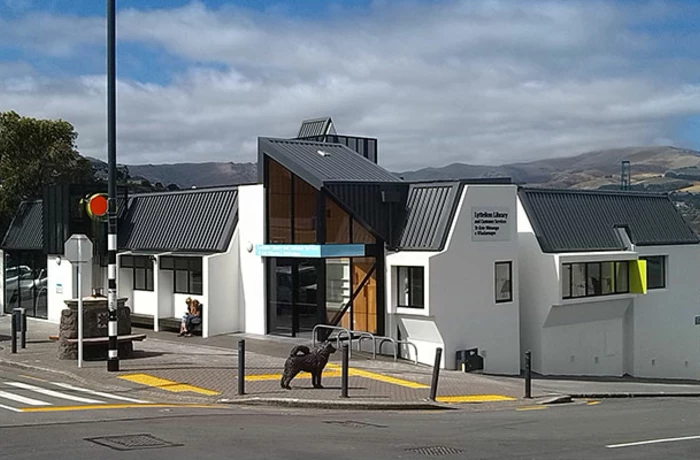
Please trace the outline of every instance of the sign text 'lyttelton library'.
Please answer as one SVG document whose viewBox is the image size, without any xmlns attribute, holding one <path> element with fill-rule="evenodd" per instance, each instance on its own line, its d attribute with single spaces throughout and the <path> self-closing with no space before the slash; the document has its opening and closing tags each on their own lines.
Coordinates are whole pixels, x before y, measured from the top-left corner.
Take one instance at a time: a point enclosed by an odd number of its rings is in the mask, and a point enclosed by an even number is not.
<svg viewBox="0 0 700 460">
<path fill-rule="evenodd" d="M 472 219 L 472 241 L 508 241 L 510 238 L 510 209 L 499 207 L 471 207 Z"/>
</svg>

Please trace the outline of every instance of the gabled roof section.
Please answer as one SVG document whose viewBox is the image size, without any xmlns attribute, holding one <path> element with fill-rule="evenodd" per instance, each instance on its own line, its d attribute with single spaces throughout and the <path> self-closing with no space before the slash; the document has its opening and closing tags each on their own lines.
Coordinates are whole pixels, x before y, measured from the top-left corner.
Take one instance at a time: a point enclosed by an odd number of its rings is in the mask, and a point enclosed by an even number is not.
<svg viewBox="0 0 700 460">
<path fill-rule="evenodd" d="M 314 187 L 319 190 L 330 183 L 388 183 L 403 182 L 398 177 L 347 147 L 340 144 L 307 141 L 266 138 L 259 138 L 259 153 L 265 154 Z"/>
<path fill-rule="evenodd" d="M 128 209 L 119 227 L 120 249 L 147 251 L 178 252 L 223 252 L 227 250 L 238 220 L 238 191 L 236 187 L 222 187 L 218 188 L 134 195 L 130 197 Z"/>
<path fill-rule="evenodd" d="M 406 208 L 406 220 L 399 241 L 398 248 L 402 250 L 427 250 L 438 251 L 443 249 L 453 220 L 461 192 L 463 188 L 461 182 L 414 183 L 409 186 Z"/>
<path fill-rule="evenodd" d="M 2 249 L 7 250 L 43 250 L 43 207 L 41 199 L 34 201 L 25 201 L 20 204 L 16 213 L 8 229 L 2 242 Z"/>
<path fill-rule="evenodd" d="M 330 117 L 325 117 L 305 120 L 303 120 L 298 133 L 297 138 L 306 138 L 331 134 L 335 134 L 335 130 L 333 126 L 333 123 Z"/>
<path fill-rule="evenodd" d="M 624 250 L 624 243 L 616 231 L 616 227 L 626 227 L 629 231 L 630 238 L 633 244 L 641 246 L 697 244 L 700 240 L 685 221 L 669 198 L 662 194 L 638 193 L 631 192 L 556 190 L 521 188 L 518 193 L 543 252 L 549 253 Z"/>
</svg>

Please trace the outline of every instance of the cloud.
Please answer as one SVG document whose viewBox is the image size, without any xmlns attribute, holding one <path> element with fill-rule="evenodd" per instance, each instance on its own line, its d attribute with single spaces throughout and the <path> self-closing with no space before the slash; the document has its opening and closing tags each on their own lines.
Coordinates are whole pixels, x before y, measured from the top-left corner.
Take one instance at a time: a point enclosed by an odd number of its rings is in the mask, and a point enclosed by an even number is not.
<svg viewBox="0 0 700 460">
<path fill-rule="evenodd" d="M 199 2 L 173 9 L 120 11 L 118 22 L 119 41 L 158 50 L 186 63 L 187 70 L 163 84 L 148 84 L 122 77 L 118 88 L 119 130 L 119 160 L 128 163 L 195 161 L 255 161 L 256 136 L 293 136 L 302 118 L 331 115 L 342 133 L 379 137 L 380 163 L 397 170 L 461 161 L 494 164 L 569 155 L 599 148 L 649 144 L 675 138 L 677 121 L 700 113 L 700 85 L 691 79 L 700 69 L 692 46 L 668 55 L 668 47 L 648 25 L 663 18 L 671 22 L 680 12 L 671 5 L 652 3 L 632 8 L 594 2 L 519 2 L 486 0 L 419 3 L 377 2 L 367 12 L 332 9 L 323 20 L 285 16 L 230 7 L 212 9 Z M 61 117 L 74 123 L 80 134 L 79 144 L 82 154 L 105 158 L 104 75 L 57 79 L 47 75 L 9 81 L 0 71 L 0 98 L 4 106 L 32 116 Z M 104 40 L 104 19 L 44 16 L 42 32 L 25 32 L 25 46 L 42 51 L 50 29 L 58 34 L 47 54 L 68 56 Z M 17 26 L 30 18 L 10 22 L 15 35 Z M 74 36 L 64 31 L 81 28 Z"/>
</svg>

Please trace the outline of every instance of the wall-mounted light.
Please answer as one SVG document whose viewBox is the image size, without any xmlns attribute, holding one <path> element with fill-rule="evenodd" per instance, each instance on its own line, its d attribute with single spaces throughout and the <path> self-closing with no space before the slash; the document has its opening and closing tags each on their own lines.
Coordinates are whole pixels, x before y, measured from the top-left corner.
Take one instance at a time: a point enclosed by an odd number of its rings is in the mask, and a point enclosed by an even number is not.
<svg viewBox="0 0 700 460">
<path fill-rule="evenodd" d="M 249 253 L 253 251 L 254 246 L 252 242 L 248 241 L 246 245 L 246 249 Z"/>
<path fill-rule="evenodd" d="M 60 266 L 62 261 L 62 257 L 61 256 L 57 256 L 56 260 L 56 264 Z"/>
</svg>

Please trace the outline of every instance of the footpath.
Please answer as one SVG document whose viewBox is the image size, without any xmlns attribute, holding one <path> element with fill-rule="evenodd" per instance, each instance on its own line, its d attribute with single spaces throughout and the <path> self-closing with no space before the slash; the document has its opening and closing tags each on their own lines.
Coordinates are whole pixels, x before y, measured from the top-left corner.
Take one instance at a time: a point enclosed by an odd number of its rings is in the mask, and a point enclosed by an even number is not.
<svg viewBox="0 0 700 460">
<path fill-rule="evenodd" d="M 57 334 L 58 325 L 44 321 L 28 319 L 27 347 L 12 355 L 10 343 L 10 315 L 0 316 L 0 365 L 52 374 L 98 389 L 138 397 L 147 394 L 165 401 L 188 403 L 216 403 L 319 408 L 390 409 L 427 409 L 464 407 L 477 405 L 481 408 L 531 406 L 538 403 L 586 398 L 683 396 L 700 398 L 700 382 L 651 381 L 625 378 L 613 379 L 572 379 L 532 377 L 532 399 L 524 399 L 524 378 L 441 370 L 436 401 L 429 400 L 432 367 L 382 356 L 372 360 L 370 354 L 353 351 L 350 361 L 348 398 L 341 398 L 341 352 L 333 353 L 323 376 L 323 389 L 312 388 L 310 374 L 302 373 L 293 380 L 291 390 L 282 389 L 279 382 L 286 357 L 293 346 L 298 344 L 311 345 L 310 340 L 236 334 L 223 335 L 204 339 L 200 337 L 178 337 L 176 333 L 134 328 L 134 333 L 145 333 L 148 337 L 142 342 L 134 342 L 134 355 L 128 359 L 121 359 L 119 372 L 106 372 L 106 361 L 84 361 L 81 369 L 75 361 L 58 359 L 58 344 L 48 337 Z M 238 395 L 238 341 L 245 339 L 245 394 Z"/>
</svg>

